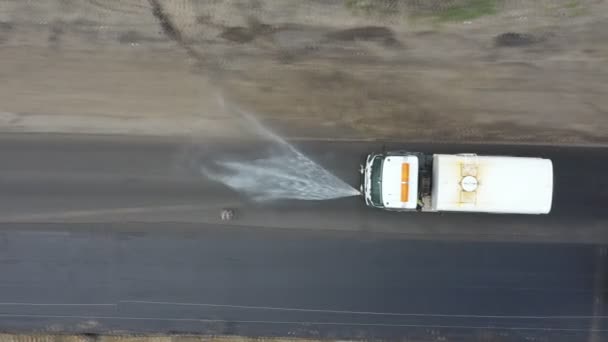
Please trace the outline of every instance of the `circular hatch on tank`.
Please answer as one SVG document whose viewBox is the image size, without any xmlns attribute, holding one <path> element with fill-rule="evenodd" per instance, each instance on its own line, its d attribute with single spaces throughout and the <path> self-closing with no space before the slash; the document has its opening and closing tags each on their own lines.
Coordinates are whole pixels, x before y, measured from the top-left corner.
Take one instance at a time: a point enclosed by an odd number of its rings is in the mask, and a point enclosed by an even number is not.
<svg viewBox="0 0 608 342">
<path fill-rule="evenodd" d="M 462 178 L 461 182 L 461 186 L 464 191 L 469 192 L 474 192 L 478 187 L 478 181 L 476 177 L 472 176 L 469 175 Z"/>
</svg>

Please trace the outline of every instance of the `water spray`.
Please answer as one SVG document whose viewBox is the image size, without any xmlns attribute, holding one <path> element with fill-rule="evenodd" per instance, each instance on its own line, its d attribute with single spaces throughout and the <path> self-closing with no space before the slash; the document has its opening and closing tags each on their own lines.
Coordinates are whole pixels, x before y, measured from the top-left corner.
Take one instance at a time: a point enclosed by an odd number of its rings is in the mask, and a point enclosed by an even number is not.
<svg viewBox="0 0 608 342">
<path fill-rule="evenodd" d="M 229 107 L 246 121 L 255 132 L 271 143 L 271 148 L 268 148 L 268 156 L 250 161 L 234 160 L 216 160 L 213 168 L 202 166 L 201 171 L 210 179 L 220 182 L 239 192 L 246 194 L 255 200 L 261 201 L 285 199 L 308 200 L 326 200 L 360 195 L 360 192 L 309 158 L 284 139 L 262 125 L 254 115 L 233 106 Z M 220 96 L 218 100 L 223 108 L 228 109 L 224 99 Z"/>
</svg>

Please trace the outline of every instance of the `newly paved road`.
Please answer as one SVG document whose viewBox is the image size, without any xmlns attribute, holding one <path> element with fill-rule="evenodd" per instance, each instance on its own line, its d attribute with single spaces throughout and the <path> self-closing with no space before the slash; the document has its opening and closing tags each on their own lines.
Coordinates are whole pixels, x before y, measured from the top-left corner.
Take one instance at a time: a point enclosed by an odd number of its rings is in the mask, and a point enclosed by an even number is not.
<svg viewBox="0 0 608 342">
<path fill-rule="evenodd" d="M 495 337 L 514 342 L 525 337 L 541 337 L 556 341 L 582 341 L 607 339 L 605 320 L 606 267 L 608 181 L 605 176 L 608 150 L 600 149 L 451 146 L 394 146 L 424 151 L 492 153 L 551 157 L 554 161 L 556 186 L 553 213 L 547 216 L 438 215 L 384 213 L 364 208 L 359 198 L 314 202 L 250 203 L 243 196 L 200 176 L 200 165 L 220 156 L 251 158 L 267 152 L 265 145 L 234 146 L 205 144 L 194 142 L 125 140 L 114 137 L 96 138 L 6 135 L 0 138 L 0 330 L 184 332 L 342 337 L 448 337 L 465 341 Z M 357 167 L 364 154 L 383 147 L 372 143 L 346 143 L 302 142 L 297 145 L 311 158 L 352 185 L 358 185 Z M 241 217 L 229 226 L 218 223 L 218 209 L 224 205 L 238 206 Z"/>
<path fill-rule="evenodd" d="M 198 333 L 350 338 L 359 337 L 418 337 L 423 340 L 450 337 L 449 341 L 485 341 L 500 337 L 502 341 L 519 341 L 523 338 L 541 337 L 553 341 L 588 341 L 591 336 L 608 338 L 608 327 L 603 312 L 605 297 L 606 248 L 582 245 L 410 241 L 386 239 L 363 239 L 334 233 L 256 230 L 207 226 L 195 232 L 174 232 L 171 224 L 158 224 L 165 232 L 131 233 L 113 225 L 73 224 L 71 233 L 64 231 L 61 225 L 49 226 L 43 231 L 24 225 L 0 232 L 0 330 L 43 330 L 96 333 L 108 331 Z"/>
<path fill-rule="evenodd" d="M 608 201 L 608 149 L 487 146 L 419 145 L 390 144 L 386 149 L 405 149 L 438 152 L 469 152 L 550 157 L 554 161 L 555 185 L 553 209 L 550 215 L 542 216 L 513 215 L 507 216 L 460 214 L 413 214 L 391 213 L 365 208 L 359 196 L 330 201 L 277 201 L 269 203 L 252 203 L 243 196 L 217 183 L 207 180 L 201 173 L 200 168 L 219 158 L 241 160 L 267 156 L 273 153 L 273 146 L 261 144 L 227 145 L 198 142 L 123 140 L 117 137 L 93 138 L 9 135 L 0 138 L 0 215 L 2 222 L 143 222 L 218 223 L 220 208 L 224 206 L 238 207 L 240 218 L 233 224 L 248 226 L 334 230 L 364 233 L 387 233 L 416 238 L 512 241 L 542 241 L 608 243 L 608 212 L 605 208 Z M 384 148 L 379 143 L 299 142 L 298 146 L 303 152 L 331 172 L 355 187 L 359 187 L 358 165 L 367 153 Z"/>
</svg>

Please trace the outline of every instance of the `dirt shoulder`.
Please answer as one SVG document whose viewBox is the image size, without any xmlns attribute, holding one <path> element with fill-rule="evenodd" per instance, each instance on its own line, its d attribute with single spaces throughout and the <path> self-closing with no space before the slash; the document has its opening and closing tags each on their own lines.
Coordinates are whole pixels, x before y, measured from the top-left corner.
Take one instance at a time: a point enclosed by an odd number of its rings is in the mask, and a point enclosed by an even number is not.
<svg viewBox="0 0 608 342">
<path fill-rule="evenodd" d="M 255 342 L 263 342 L 286 341 L 286 338 L 252 338 L 232 336 L 178 336 L 156 336 L 152 335 L 142 336 L 138 336 L 86 335 L 75 335 L 59 334 L 55 335 L 51 334 L 0 334 L 0 341 L 22 342 L 142 342 L 146 341 L 155 342 Z M 288 341 L 307 342 L 312 342 L 320 340 L 289 338 Z"/>
<path fill-rule="evenodd" d="M 307 2 L 274 0 L 211 2 L 181 1 L 66 1 L 26 2 L 15 0 L 0 4 L 0 113 L 0 131 L 103 133 L 120 134 L 242 136 L 248 132 L 239 116 L 221 105 L 220 97 L 259 117 L 288 137 L 349 138 L 431 141 L 606 144 L 608 126 L 608 47 L 602 43 L 608 40 L 607 3 L 595 0 L 523 2 L 506 0 L 496 2 L 495 12 L 462 21 L 462 12 L 451 13 L 448 19 L 414 11 L 406 6 L 389 12 L 355 8 L 352 1 Z"/>
</svg>

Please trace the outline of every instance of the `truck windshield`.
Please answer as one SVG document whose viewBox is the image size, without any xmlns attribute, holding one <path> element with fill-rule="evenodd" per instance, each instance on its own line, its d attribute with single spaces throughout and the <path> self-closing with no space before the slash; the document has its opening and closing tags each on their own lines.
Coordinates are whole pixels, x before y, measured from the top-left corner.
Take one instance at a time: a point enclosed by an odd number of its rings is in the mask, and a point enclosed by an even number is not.
<svg viewBox="0 0 608 342">
<path fill-rule="evenodd" d="M 371 178 L 370 187 L 371 197 L 371 201 L 374 206 L 383 206 L 382 195 L 381 188 L 382 190 L 382 172 L 383 162 L 384 158 L 378 155 L 374 160 L 371 167 Z"/>
</svg>

